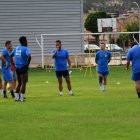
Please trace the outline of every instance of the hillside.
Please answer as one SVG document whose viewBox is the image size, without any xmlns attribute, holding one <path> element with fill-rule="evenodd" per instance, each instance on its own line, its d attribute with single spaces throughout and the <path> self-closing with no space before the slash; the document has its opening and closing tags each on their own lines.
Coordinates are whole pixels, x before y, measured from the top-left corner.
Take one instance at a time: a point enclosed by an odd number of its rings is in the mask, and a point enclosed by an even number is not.
<svg viewBox="0 0 140 140">
<path fill-rule="evenodd" d="M 107 12 L 111 12 L 124 13 L 124 12 L 129 10 L 133 7 L 134 8 L 136 8 L 136 6 L 137 5 L 133 4 L 133 0 L 89 0 L 84 0 L 84 11 L 85 13 L 89 11 L 88 10 L 92 9 L 97 10 L 105 11 Z M 140 5 L 140 0 L 134 0 L 135 1 Z"/>
</svg>

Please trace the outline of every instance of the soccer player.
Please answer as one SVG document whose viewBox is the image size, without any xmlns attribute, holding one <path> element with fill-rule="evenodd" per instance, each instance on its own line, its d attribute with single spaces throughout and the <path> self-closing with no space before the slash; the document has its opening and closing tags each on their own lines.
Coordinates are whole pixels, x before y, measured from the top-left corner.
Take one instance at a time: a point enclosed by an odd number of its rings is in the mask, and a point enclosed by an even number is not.
<svg viewBox="0 0 140 140">
<path fill-rule="evenodd" d="M 11 67 L 13 78 L 13 88 L 15 93 L 16 87 L 16 79 L 17 81 L 16 68 L 14 62 L 14 58 L 11 58 Z M 11 53 L 13 51 L 13 47 L 11 47 L 9 51 Z"/>
<path fill-rule="evenodd" d="M 1 66 L 0 68 L 0 92 L 2 92 L 2 78 L 1 77 L 2 73 L 1 70 Z"/>
<path fill-rule="evenodd" d="M 69 73 L 67 66 L 67 62 L 68 62 L 70 68 L 71 66 L 71 64 L 68 51 L 66 49 L 62 48 L 61 42 L 60 40 L 56 40 L 56 49 L 52 51 L 52 57 L 54 60 L 56 75 L 56 76 L 58 80 L 59 88 L 60 96 L 64 95 L 63 94 L 62 78 L 63 77 L 65 78 L 67 85 L 68 91 L 69 89 L 69 94 L 70 96 L 73 95 L 71 84 Z"/>
<path fill-rule="evenodd" d="M 131 61 L 132 64 L 132 79 L 135 83 L 136 93 L 137 91 L 138 98 L 140 98 L 140 45 L 135 45 L 128 51 L 127 55 L 126 60 L 127 58 L 127 64 L 126 66 L 128 71 L 129 67 Z"/>
<path fill-rule="evenodd" d="M 26 84 L 28 80 L 28 69 L 31 59 L 31 54 L 30 49 L 26 46 L 28 46 L 27 39 L 25 36 L 21 36 L 19 39 L 19 41 L 21 45 L 16 47 L 9 56 L 14 57 L 14 61 L 16 69 L 17 77 L 18 84 L 16 88 L 15 99 L 15 101 L 21 101 L 21 102 L 25 101 L 24 98 L 25 93 L 26 89 Z"/>
<path fill-rule="evenodd" d="M 103 93 L 106 89 L 107 81 L 107 77 L 109 73 L 108 63 L 110 62 L 111 58 L 111 53 L 109 51 L 105 50 L 105 43 L 100 43 L 100 47 L 101 51 L 100 49 L 96 54 L 95 61 L 98 66 L 98 70 L 99 80 L 100 89 Z"/>
<path fill-rule="evenodd" d="M 7 83 L 9 83 L 11 88 L 10 87 L 10 91 L 13 99 L 15 96 L 13 90 L 13 78 L 11 68 L 11 62 L 9 54 L 9 50 L 12 46 L 12 45 L 11 41 L 6 41 L 5 46 L 5 47 L 2 51 L 1 57 L 2 61 L 2 70 L 3 84 L 3 94 L 4 98 L 7 98 L 7 92 L 6 94 L 7 87 Z"/>
</svg>

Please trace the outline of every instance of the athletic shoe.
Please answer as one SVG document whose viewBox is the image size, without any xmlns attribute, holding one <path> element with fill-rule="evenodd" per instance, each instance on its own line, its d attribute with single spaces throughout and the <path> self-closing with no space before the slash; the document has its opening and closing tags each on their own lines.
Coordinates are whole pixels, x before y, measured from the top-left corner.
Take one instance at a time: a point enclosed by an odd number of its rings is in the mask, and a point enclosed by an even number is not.
<svg viewBox="0 0 140 140">
<path fill-rule="evenodd" d="M 6 98 L 8 98 L 7 94 L 4 94 L 3 92 L 3 97 Z"/>
<path fill-rule="evenodd" d="M 6 95 L 3 96 L 4 98 L 8 98 L 8 96 Z"/>
<path fill-rule="evenodd" d="M 73 93 L 69 93 L 69 96 L 74 96 L 74 94 Z"/>
<path fill-rule="evenodd" d="M 16 99 L 15 98 L 16 103 L 18 101 L 21 101 Z"/>
<path fill-rule="evenodd" d="M 27 100 L 24 99 L 22 100 L 18 100 L 21 102 L 25 102 Z"/>
<path fill-rule="evenodd" d="M 60 93 L 60 96 L 63 96 L 63 93 Z"/>
</svg>

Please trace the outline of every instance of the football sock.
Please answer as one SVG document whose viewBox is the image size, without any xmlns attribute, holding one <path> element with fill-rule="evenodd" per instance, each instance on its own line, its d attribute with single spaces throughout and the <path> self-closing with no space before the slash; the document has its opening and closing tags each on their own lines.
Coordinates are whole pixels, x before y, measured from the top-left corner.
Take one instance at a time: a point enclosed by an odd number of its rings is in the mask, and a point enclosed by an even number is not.
<svg viewBox="0 0 140 140">
<path fill-rule="evenodd" d="M 73 94 L 72 90 L 70 90 L 69 93 L 71 96 Z"/>
<path fill-rule="evenodd" d="M 8 98 L 7 97 L 6 91 L 3 91 L 3 94 L 4 98 Z"/>
<path fill-rule="evenodd" d="M 106 85 L 103 85 L 103 89 L 105 92 L 106 88 Z"/>
<path fill-rule="evenodd" d="M 140 98 L 140 92 L 137 92 L 138 98 Z"/>
<path fill-rule="evenodd" d="M 15 97 L 13 90 L 12 89 L 11 94 L 12 98 L 16 98 Z"/>
<path fill-rule="evenodd" d="M 103 76 L 99 76 L 99 83 L 102 83 L 103 79 Z"/>
<path fill-rule="evenodd" d="M 18 102 L 19 98 L 19 93 L 15 93 L 15 100 L 17 100 Z"/>
<path fill-rule="evenodd" d="M 20 101 L 24 101 L 24 94 L 21 93 L 20 97 Z"/>
<path fill-rule="evenodd" d="M 100 87 L 101 92 L 103 88 L 101 87 L 103 87 L 101 83 L 100 84 L 99 83 Z"/>
<path fill-rule="evenodd" d="M 62 90 L 60 93 L 60 96 L 64 95 L 63 94 Z"/>
</svg>

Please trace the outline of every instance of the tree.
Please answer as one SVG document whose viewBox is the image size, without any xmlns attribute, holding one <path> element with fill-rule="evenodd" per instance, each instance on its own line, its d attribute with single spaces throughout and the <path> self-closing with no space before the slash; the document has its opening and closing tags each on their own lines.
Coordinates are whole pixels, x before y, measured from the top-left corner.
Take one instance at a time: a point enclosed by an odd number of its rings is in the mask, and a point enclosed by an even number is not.
<svg viewBox="0 0 140 140">
<path fill-rule="evenodd" d="M 112 17 L 105 12 L 102 12 L 100 11 L 98 12 L 89 13 L 89 14 L 86 19 L 85 22 L 84 26 L 86 29 L 87 30 L 93 33 L 97 33 L 98 31 L 97 19 L 102 18 L 110 18 Z M 99 45 L 99 35 L 95 35 L 96 39 L 96 44 Z"/>
<path fill-rule="evenodd" d="M 125 31 L 128 32 L 134 32 L 137 31 L 135 32 L 139 31 L 139 22 L 137 21 L 133 21 L 135 22 L 128 23 L 125 28 Z M 134 42 L 133 35 L 131 34 L 127 34 L 125 35 L 121 35 L 120 34 L 119 39 L 123 40 L 124 43 L 122 44 L 126 44 L 127 42 L 127 44 L 131 42 L 132 44 Z M 137 41 L 138 43 L 139 41 L 139 34 L 134 34 L 134 36 Z"/>
</svg>

